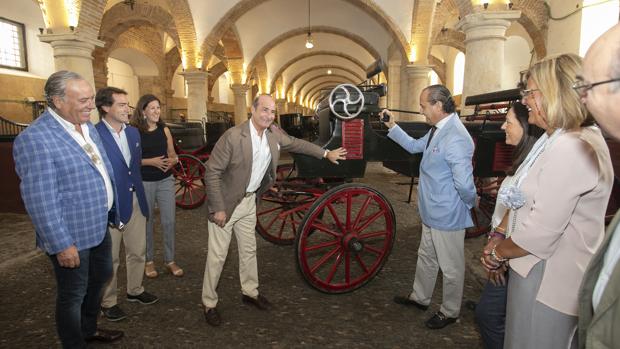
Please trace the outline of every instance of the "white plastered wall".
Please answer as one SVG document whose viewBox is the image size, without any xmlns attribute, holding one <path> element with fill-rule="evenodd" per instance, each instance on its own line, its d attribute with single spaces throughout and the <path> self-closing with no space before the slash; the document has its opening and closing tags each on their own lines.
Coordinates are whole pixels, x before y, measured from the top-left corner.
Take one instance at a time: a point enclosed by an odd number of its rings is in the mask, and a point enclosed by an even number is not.
<svg viewBox="0 0 620 349">
<path fill-rule="evenodd" d="M 138 78 L 130 65 L 120 60 L 109 57 L 107 62 L 108 74 L 108 80 L 107 82 L 108 86 L 113 86 L 125 90 L 128 94 L 128 100 L 130 105 L 135 107 L 139 98 L 139 87 Z"/>
</svg>

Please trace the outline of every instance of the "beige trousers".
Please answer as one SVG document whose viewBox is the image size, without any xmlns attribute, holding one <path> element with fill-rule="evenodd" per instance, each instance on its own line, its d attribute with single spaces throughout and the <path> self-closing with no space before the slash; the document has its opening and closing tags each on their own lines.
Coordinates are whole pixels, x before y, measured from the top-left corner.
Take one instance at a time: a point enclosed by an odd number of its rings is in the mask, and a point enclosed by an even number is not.
<svg viewBox="0 0 620 349">
<path fill-rule="evenodd" d="M 145 265 L 146 241 L 146 219 L 141 212 L 138 201 L 135 194 L 133 196 L 133 206 L 131 218 L 122 231 L 111 227 L 109 228 L 112 244 L 113 272 L 113 276 L 106 288 L 103 297 L 101 305 L 106 308 L 112 307 L 118 303 L 117 295 L 118 291 L 117 284 L 118 270 L 120 259 L 120 250 L 121 242 L 124 242 L 127 274 L 127 294 L 132 295 L 138 295 L 145 291 L 142 285 Z"/>
<path fill-rule="evenodd" d="M 413 290 L 410 298 L 421 304 L 429 305 L 433 293 L 438 272 L 440 268 L 443 274 L 443 297 L 440 311 L 448 317 L 454 318 L 459 317 L 463 291 L 465 269 L 464 250 L 464 242 L 465 230 L 444 231 L 431 228 L 422 224 L 422 235 L 419 248 Z"/>
<path fill-rule="evenodd" d="M 258 277 L 256 251 L 256 238 L 255 233 L 256 219 L 256 195 L 252 195 L 243 199 L 236 207 L 227 223 L 223 228 L 210 221 L 208 223 L 208 252 L 203 282 L 202 301 L 207 308 L 215 308 L 219 299 L 216 290 L 227 255 L 233 231 L 237 240 L 239 259 L 239 272 L 242 294 L 255 298 L 258 296 Z"/>
</svg>

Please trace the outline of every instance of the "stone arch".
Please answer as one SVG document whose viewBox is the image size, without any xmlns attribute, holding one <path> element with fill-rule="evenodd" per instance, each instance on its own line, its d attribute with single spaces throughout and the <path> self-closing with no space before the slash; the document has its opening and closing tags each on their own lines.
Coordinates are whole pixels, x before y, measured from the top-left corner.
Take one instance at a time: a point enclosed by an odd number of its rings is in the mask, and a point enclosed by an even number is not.
<svg viewBox="0 0 620 349">
<path fill-rule="evenodd" d="M 235 26 L 231 26 L 228 31 L 225 32 L 221 40 L 223 46 L 224 52 L 224 56 L 228 59 L 239 59 L 243 58 L 243 52 L 239 35 L 237 31 Z"/>
<path fill-rule="evenodd" d="M 373 47 L 363 38 L 357 35 L 341 29 L 327 26 L 316 26 L 312 28 L 312 33 L 327 33 L 342 36 L 354 42 L 365 49 L 374 59 L 378 59 L 381 57 L 378 51 Z M 248 66 L 248 71 L 255 65 L 255 60 L 259 57 L 263 57 L 274 47 L 286 40 L 290 38 L 307 32 L 307 28 L 299 28 L 282 34 L 271 41 L 259 50 Z"/>
<path fill-rule="evenodd" d="M 346 81 L 338 80 L 334 80 L 332 81 L 325 81 L 320 83 L 315 86 L 308 92 L 307 97 L 308 102 L 312 105 L 316 102 L 316 99 L 320 97 L 320 94 L 323 88 L 334 84 L 338 85 L 344 83 L 346 83 Z"/>
<path fill-rule="evenodd" d="M 216 82 L 218 81 L 219 77 L 227 71 L 227 68 L 224 62 L 220 62 L 216 64 L 209 69 L 208 86 L 208 95 L 211 96 L 212 94 L 212 90 Z"/>
<path fill-rule="evenodd" d="M 170 12 L 174 20 L 180 41 L 181 55 L 182 63 L 184 60 L 184 68 L 188 69 L 199 68 L 203 68 L 203 57 L 199 53 L 198 45 L 196 36 L 196 32 L 190 7 L 187 0 L 168 0 Z"/>
<path fill-rule="evenodd" d="M 167 33 L 174 41 L 179 48 L 180 46 L 180 41 L 174 20 L 171 14 L 159 6 L 155 6 L 147 4 L 136 3 L 132 11 L 128 6 L 118 3 L 109 9 L 103 16 L 99 37 L 109 43 L 129 28 L 144 25 L 150 25 L 158 29 L 159 31 Z"/>
<path fill-rule="evenodd" d="M 468 15 L 475 12 L 473 7 L 472 0 L 449 0 L 446 2 L 452 2 L 454 6 L 458 9 L 458 13 L 461 19 Z M 442 4 L 443 6 L 443 1 Z"/>
<path fill-rule="evenodd" d="M 201 46 L 201 54 L 204 59 L 208 59 L 213 53 L 218 43 L 231 26 L 241 17 L 247 12 L 269 0 L 241 0 L 226 13 L 218 22 L 204 40 Z M 368 0 L 342 0 L 360 9 L 376 20 L 382 27 L 386 28 L 388 32 L 396 43 L 403 56 L 407 56 L 407 52 L 409 52 L 409 45 L 405 36 L 394 22 L 374 1 Z"/>
<path fill-rule="evenodd" d="M 286 63 L 282 66 L 274 76 L 272 80 L 273 81 L 272 86 L 269 93 L 273 93 L 273 87 L 278 80 L 282 74 L 289 66 L 298 61 L 305 58 L 314 56 L 319 55 L 327 55 L 336 56 L 347 59 L 357 66 L 361 69 L 365 71 L 366 68 L 360 61 L 353 57 L 339 52 L 327 51 L 314 51 L 316 52 L 311 52 L 294 57 L 293 57 Z"/>
<path fill-rule="evenodd" d="M 300 92 L 307 86 L 312 83 L 312 82 L 321 78 L 329 77 L 334 79 L 339 78 L 349 83 L 351 83 L 350 77 L 343 75 L 339 74 L 335 74 L 327 75 L 329 74 L 325 74 L 315 77 L 315 79 L 309 80 L 302 84 L 299 89 Z"/>
<path fill-rule="evenodd" d="M 429 64 L 433 66 L 433 68 L 432 68 L 439 77 L 441 81 L 445 84 L 446 82 L 446 64 L 439 59 L 434 56 L 430 55 L 429 54 L 428 60 L 429 58 Z"/>
<path fill-rule="evenodd" d="M 432 45 L 443 45 L 452 47 L 460 51 L 465 53 L 465 35 L 463 32 L 457 31 L 453 29 L 444 29 L 446 30 L 441 30 L 432 42 Z"/>
<path fill-rule="evenodd" d="M 75 2 L 79 8 L 78 25 L 75 31 L 91 38 L 97 38 L 100 28 L 105 7 L 107 0 L 83 0 L 80 2 Z"/>
<path fill-rule="evenodd" d="M 304 75 L 311 72 L 316 70 L 327 69 L 339 69 L 347 72 L 357 77 L 361 82 L 365 79 L 352 70 L 348 68 L 340 66 L 332 65 L 321 65 L 319 66 L 314 66 L 304 70 L 291 79 L 287 84 L 285 91 L 285 95 L 288 95 L 289 91 L 296 81 Z"/>
</svg>

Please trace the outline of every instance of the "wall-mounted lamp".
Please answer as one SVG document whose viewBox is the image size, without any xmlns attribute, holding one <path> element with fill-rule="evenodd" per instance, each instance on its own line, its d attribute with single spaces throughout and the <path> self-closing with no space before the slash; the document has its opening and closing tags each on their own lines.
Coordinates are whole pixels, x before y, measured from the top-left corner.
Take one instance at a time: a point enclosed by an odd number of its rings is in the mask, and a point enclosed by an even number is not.
<svg viewBox="0 0 620 349">
<path fill-rule="evenodd" d="M 43 34 L 44 30 L 44 28 L 38 28 L 39 31 L 41 35 Z"/>
<path fill-rule="evenodd" d="M 330 69 L 328 69 L 327 72 L 328 75 L 331 75 L 332 74 L 332 70 Z"/>
<path fill-rule="evenodd" d="M 484 2 L 483 5 L 483 7 L 486 11 L 489 5 L 489 3 L 488 2 Z"/>
<path fill-rule="evenodd" d="M 508 9 L 511 10 L 512 10 L 514 4 L 511 2 L 509 2 L 508 5 Z"/>
<path fill-rule="evenodd" d="M 74 32 L 75 30 L 75 26 L 71 25 L 70 24 L 69 28 L 71 32 Z"/>
</svg>

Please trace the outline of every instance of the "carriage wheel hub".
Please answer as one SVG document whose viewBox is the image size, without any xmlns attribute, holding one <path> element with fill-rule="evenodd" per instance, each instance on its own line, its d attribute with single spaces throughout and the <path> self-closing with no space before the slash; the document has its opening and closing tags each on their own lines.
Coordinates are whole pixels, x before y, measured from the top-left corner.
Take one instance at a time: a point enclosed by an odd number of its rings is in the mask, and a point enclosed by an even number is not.
<svg viewBox="0 0 620 349">
<path fill-rule="evenodd" d="M 356 254 L 362 251 L 363 249 L 363 243 L 362 241 L 358 239 L 357 235 L 353 233 L 348 233 L 343 239 L 343 244 L 347 249 L 348 251 L 353 253 Z"/>
</svg>

